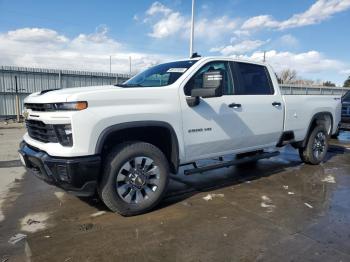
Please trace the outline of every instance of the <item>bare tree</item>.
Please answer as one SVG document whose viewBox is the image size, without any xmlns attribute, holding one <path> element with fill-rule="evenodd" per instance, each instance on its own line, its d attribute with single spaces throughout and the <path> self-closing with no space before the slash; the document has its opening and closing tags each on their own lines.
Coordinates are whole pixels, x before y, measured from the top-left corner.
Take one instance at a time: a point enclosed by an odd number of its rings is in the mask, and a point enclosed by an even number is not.
<svg viewBox="0 0 350 262">
<path fill-rule="evenodd" d="M 330 81 L 327 81 L 323 83 L 323 86 L 330 87 L 334 87 L 337 85 L 335 84 L 334 83 Z"/>
<path fill-rule="evenodd" d="M 345 81 L 343 86 L 346 87 L 350 87 L 350 75 Z"/>
<path fill-rule="evenodd" d="M 283 84 L 290 84 L 296 81 L 297 79 L 297 72 L 294 70 L 290 69 L 286 69 L 282 71 L 281 71 L 278 77 Z"/>
</svg>

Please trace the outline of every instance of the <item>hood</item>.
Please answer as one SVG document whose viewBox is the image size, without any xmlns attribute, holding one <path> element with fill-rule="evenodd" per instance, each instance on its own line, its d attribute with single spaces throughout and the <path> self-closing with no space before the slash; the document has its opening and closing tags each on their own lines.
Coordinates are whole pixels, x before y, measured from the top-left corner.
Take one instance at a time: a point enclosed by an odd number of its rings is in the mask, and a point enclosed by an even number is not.
<svg viewBox="0 0 350 262">
<path fill-rule="evenodd" d="M 95 86 L 83 87 L 71 88 L 57 89 L 45 90 L 41 92 L 37 92 L 30 95 L 26 98 L 24 102 L 27 103 L 48 103 L 65 102 L 74 101 L 75 97 L 80 96 L 91 93 L 97 93 L 95 92 L 101 91 L 101 92 L 113 89 L 117 89 L 121 88 L 113 85 L 109 85 L 107 86 Z"/>
</svg>

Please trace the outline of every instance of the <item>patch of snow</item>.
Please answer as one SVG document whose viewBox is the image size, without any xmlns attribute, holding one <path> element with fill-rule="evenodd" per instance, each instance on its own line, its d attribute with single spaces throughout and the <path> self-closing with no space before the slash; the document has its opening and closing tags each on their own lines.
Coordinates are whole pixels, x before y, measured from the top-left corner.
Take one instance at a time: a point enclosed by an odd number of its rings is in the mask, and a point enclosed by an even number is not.
<svg viewBox="0 0 350 262">
<path fill-rule="evenodd" d="M 61 191 L 58 191 L 54 192 L 54 194 L 57 198 L 58 200 L 62 201 L 63 197 L 64 197 L 65 193 Z"/>
<path fill-rule="evenodd" d="M 274 210 L 276 206 L 274 205 L 273 204 L 271 199 L 267 196 L 264 195 L 261 197 L 262 201 L 260 205 L 261 207 L 266 208 L 267 212 L 270 213 L 274 211 L 272 210 Z"/>
<path fill-rule="evenodd" d="M 99 211 L 90 215 L 92 217 L 97 217 L 102 215 L 106 213 L 106 211 Z"/>
<path fill-rule="evenodd" d="M 21 229 L 22 231 L 31 232 L 36 232 L 42 230 L 43 230 L 48 226 L 47 221 L 49 217 L 49 213 L 41 212 L 37 213 L 29 214 L 28 215 L 21 219 Z"/>
<path fill-rule="evenodd" d="M 333 175 L 330 175 L 326 176 L 323 180 L 322 178 L 321 182 L 332 183 L 336 183 L 335 179 Z"/>
<path fill-rule="evenodd" d="M 222 198 L 224 197 L 224 194 L 209 194 L 206 196 L 202 198 L 207 201 L 212 200 L 212 199 L 217 197 Z"/>
<path fill-rule="evenodd" d="M 303 203 L 306 204 L 304 205 L 311 209 L 313 208 L 313 206 L 307 203 Z"/>
<path fill-rule="evenodd" d="M 267 196 L 264 195 L 261 197 L 263 201 L 272 202 L 272 200 Z"/>
<path fill-rule="evenodd" d="M 22 240 L 26 238 L 27 236 L 27 235 L 20 233 L 17 234 L 11 237 L 8 241 L 8 243 L 13 244 L 13 245 Z"/>
<path fill-rule="evenodd" d="M 288 192 L 288 195 L 294 195 L 296 193 L 292 192 Z"/>
<path fill-rule="evenodd" d="M 289 187 L 288 185 L 283 185 L 283 187 L 286 191 Z"/>
</svg>

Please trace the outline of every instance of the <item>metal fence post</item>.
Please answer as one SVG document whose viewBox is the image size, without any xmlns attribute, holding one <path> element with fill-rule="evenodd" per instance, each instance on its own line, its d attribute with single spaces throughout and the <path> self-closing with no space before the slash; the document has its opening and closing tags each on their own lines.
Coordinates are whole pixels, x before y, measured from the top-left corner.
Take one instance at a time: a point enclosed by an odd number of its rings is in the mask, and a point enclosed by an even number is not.
<svg viewBox="0 0 350 262">
<path fill-rule="evenodd" d="M 61 73 L 62 75 L 61 69 L 58 74 L 58 83 L 59 81 L 58 86 L 60 90 L 62 88 L 61 77 Z"/>
<path fill-rule="evenodd" d="M 16 113 L 16 117 L 18 124 L 20 121 L 20 107 L 19 100 L 18 89 L 18 85 L 17 76 L 15 76 L 15 99 Z"/>
</svg>

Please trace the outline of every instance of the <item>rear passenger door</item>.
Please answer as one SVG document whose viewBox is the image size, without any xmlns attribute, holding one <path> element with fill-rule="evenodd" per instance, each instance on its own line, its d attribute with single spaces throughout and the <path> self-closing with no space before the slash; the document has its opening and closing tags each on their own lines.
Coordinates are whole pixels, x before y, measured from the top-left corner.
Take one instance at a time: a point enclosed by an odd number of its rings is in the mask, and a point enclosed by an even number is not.
<svg viewBox="0 0 350 262">
<path fill-rule="evenodd" d="M 280 93 L 274 90 L 268 69 L 264 65 L 260 65 L 240 62 L 231 62 L 231 69 L 235 84 L 231 102 L 240 106 L 232 109 L 240 124 L 239 133 L 238 137 L 244 141 L 244 148 L 249 149 L 253 149 L 257 146 L 264 147 L 276 145 L 283 130 L 283 102 Z M 240 141 L 236 141 L 238 144 Z"/>
</svg>

